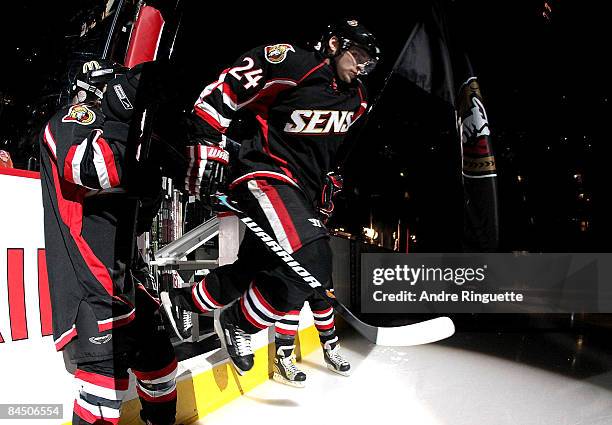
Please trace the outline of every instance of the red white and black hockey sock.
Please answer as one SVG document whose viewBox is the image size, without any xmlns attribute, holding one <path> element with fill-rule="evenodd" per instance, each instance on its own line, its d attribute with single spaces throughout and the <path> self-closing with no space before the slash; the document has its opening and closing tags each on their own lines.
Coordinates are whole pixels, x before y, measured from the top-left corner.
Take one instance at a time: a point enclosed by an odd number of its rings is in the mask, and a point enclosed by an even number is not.
<svg viewBox="0 0 612 425">
<path fill-rule="evenodd" d="M 255 283 L 251 283 L 250 287 L 242 296 L 235 305 L 235 311 L 239 322 L 238 325 L 242 330 L 249 334 L 253 334 L 263 329 L 265 329 L 273 325 L 283 317 L 286 313 L 275 309 L 263 295 L 257 287 Z"/>
<path fill-rule="evenodd" d="M 285 358 L 292 354 L 292 352 L 295 347 L 295 338 L 297 334 L 299 325 L 299 317 L 300 311 L 294 310 L 289 312 L 278 321 L 275 323 L 275 337 L 276 353 L 282 346 Z"/>
<path fill-rule="evenodd" d="M 170 363 L 161 369 L 150 371 L 145 371 L 133 370 L 134 375 L 136 376 L 137 390 L 142 406 L 142 410 L 141 417 L 157 424 L 170 424 L 174 423 L 176 407 L 176 401 L 177 395 L 176 384 L 177 362 L 175 357 Z"/>
<path fill-rule="evenodd" d="M 203 313 L 209 312 L 224 306 L 217 300 L 221 297 L 215 294 L 218 290 L 219 286 L 216 281 L 212 280 L 217 279 L 211 276 L 209 279 L 210 284 L 208 284 L 206 278 L 201 281 L 192 287 L 191 292 L 194 305 Z"/>
<path fill-rule="evenodd" d="M 88 424 L 101 423 L 114 425 L 119 423 L 121 403 L 128 389 L 129 382 L 127 371 L 123 371 L 120 377 L 109 376 L 113 370 L 112 361 L 79 365 L 74 376 L 78 386 L 73 409 L 73 424 Z"/>
<path fill-rule="evenodd" d="M 336 332 L 335 325 L 333 308 L 330 307 L 323 310 L 313 310 L 313 314 L 315 325 L 319 333 L 319 337 L 322 345 L 326 346 L 332 349 L 336 346 L 338 339 Z"/>
<path fill-rule="evenodd" d="M 292 338 L 296 338 L 295 337 L 298 331 L 299 323 L 299 317 L 300 311 L 297 310 L 293 310 L 288 312 L 279 320 L 275 324 L 275 331 L 278 336 L 278 334 Z"/>
</svg>

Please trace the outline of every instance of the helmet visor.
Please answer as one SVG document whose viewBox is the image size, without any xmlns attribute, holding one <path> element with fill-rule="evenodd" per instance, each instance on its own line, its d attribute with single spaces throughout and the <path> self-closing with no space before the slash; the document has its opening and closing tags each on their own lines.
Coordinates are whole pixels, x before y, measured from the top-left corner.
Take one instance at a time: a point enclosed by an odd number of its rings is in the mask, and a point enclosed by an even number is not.
<svg viewBox="0 0 612 425">
<path fill-rule="evenodd" d="M 378 62 L 377 58 L 371 57 L 366 50 L 354 44 L 346 50 L 351 54 L 357 64 L 358 71 L 358 75 L 367 75 L 371 73 L 375 68 Z"/>
</svg>

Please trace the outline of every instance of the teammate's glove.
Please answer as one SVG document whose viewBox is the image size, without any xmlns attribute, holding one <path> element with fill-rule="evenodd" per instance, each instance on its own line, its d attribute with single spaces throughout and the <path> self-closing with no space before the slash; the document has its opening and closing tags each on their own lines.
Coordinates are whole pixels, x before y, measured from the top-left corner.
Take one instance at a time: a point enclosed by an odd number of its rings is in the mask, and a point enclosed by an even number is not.
<svg viewBox="0 0 612 425">
<path fill-rule="evenodd" d="M 129 122 L 133 116 L 137 90 L 140 78 L 140 68 L 135 68 L 128 71 L 127 74 L 121 75 L 113 79 L 108 82 L 102 101 L 101 107 L 103 112 L 108 119 L 125 123 Z"/>
<path fill-rule="evenodd" d="M 188 166 L 185 179 L 185 188 L 188 193 L 202 199 L 206 205 L 211 209 L 215 202 L 214 195 L 218 192 L 224 192 L 227 178 L 227 171 L 229 160 L 229 153 L 224 149 L 210 142 L 205 141 L 201 144 L 186 146 L 187 154 Z"/>
<path fill-rule="evenodd" d="M 343 189 L 343 179 L 341 175 L 330 171 L 326 176 L 326 178 L 321 195 L 319 210 L 322 222 L 326 224 L 333 212 L 334 208 L 333 198 Z"/>
</svg>

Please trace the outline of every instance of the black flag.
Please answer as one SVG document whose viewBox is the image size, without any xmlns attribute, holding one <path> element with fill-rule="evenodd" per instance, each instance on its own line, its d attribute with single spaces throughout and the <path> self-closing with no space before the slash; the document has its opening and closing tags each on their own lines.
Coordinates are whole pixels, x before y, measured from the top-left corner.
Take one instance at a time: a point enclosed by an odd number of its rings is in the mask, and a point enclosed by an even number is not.
<svg viewBox="0 0 612 425">
<path fill-rule="evenodd" d="M 464 228 L 462 244 L 465 251 L 472 252 L 490 252 L 498 250 L 499 240 L 499 230 L 496 169 L 494 156 L 490 141 L 490 130 L 486 111 L 477 78 L 462 45 L 457 43 L 463 28 L 449 27 L 446 12 L 439 2 L 435 1 L 422 13 L 422 18 L 418 20 L 393 68 L 393 72 L 406 78 L 425 91 L 442 99 L 454 108 L 456 113 L 458 137 L 461 143 L 462 163 L 462 177 L 464 192 Z"/>
</svg>

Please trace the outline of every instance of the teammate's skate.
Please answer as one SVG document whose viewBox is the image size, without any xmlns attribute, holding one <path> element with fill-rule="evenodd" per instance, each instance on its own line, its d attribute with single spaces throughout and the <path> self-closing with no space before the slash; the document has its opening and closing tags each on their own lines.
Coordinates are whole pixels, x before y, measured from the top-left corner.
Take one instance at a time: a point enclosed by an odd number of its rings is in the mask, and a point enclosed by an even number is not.
<svg viewBox="0 0 612 425">
<path fill-rule="evenodd" d="M 274 370 L 273 379 L 278 382 L 288 385 L 301 388 L 305 386 L 306 374 L 297 367 L 295 363 L 296 356 L 293 352 L 294 346 L 287 346 L 283 347 L 279 347 L 275 357 L 273 366 Z"/>
<path fill-rule="evenodd" d="M 169 323 L 177 336 L 184 342 L 192 338 L 192 315 L 191 311 L 199 312 L 195 309 L 190 301 L 191 295 L 191 288 L 175 287 L 172 281 L 165 276 L 169 275 L 162 275 L 161 284 L 160 298 L 165 315 Z"/>
<path fill-rule="evenodd" d="M 184 309 L 178 305 L 172 303 L 167 292 L 162 292 L 160 295 L 164 312 L 168 321 L 178 337 L 183 341 L 189 340 L 192 336 L 192 329 L 193 325 L 192 320 L 192 313 Z"/>
<path fill-rule="evenodd" d="M 226 349 L 233 364 L 240 375 L 242 375 L 251 369 L 254 363 L 254 354 L 251 345 L 251 335 L 246 333 L 237 325 L 233 308 L 234 304 L 222 310 L 219 316 L 219 320 L 215 320 L 214 326 L 215 330 L 221 341 L 222 347 Z"/>
<path fill-rule="evenodd" d="M 324 359 L 326 364 L 329 369 L 341 375 L 345 376 L 349 376 L 351 372 L 351 368 L 350 364 L 339 352 L 339 346 L 336 342 L 331 344 L 328 342 L 323 345 Z"/>
</svg>

